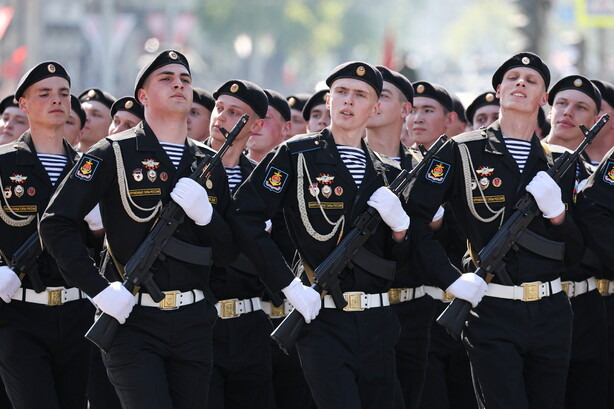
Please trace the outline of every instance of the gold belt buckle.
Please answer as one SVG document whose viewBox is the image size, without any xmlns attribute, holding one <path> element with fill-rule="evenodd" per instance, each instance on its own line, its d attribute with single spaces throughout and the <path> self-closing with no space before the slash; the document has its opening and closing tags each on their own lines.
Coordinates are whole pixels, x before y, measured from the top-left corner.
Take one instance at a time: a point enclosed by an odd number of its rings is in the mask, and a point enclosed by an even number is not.
<svg viewBox="0 0 614 409">
<path fill-rule="evenodd" d="M 288 314 L 285 313 L 285 303 L 280 305 L 279 307 L 275 306 L 271 301 L 271 310 L 270 317 L 273 318 L 277 318 L 284 317 Z"/>
<path fill-rule="evenodd" d="M 221 307 L 219 315 L 220 318 L 233 318 L 238 317 L 236 310 L 236 304 L 238 301 L 237 297 L 232 299 L 222 300 L 219 301 Z"/>
<path fill-rule="evenodd" d="M 59 306 L 63 304 L 62 297 L 62 289 L 55 289 L 53 290 L 46 290 L 46 291 L 48 295 L 48 300 L 47 305 L 50 306 Z"/>
<path fill-rule="evenodd" d="M 455 297 L 454 296 L 454 295 L 449 292 L 445 291 L 443 296 L 442 301 L 447 302 L 453 301 Z"/>
<path fill-rule="evenodd" d="M 173 310 L 179 308 L 176 301 L 177 297 L 177 294 L 180 294 L 180 291 L 177 290 L 173 291 L 162 291 L 165 296 L 163 300 L 159 303 L 159 309 L 164 310 Z"/>
<path fill-rule="evenodd" d="M 400 288 L 391 288 L 388 292 L 389 300 L 390 304 L 398 304 L 402 301 L 401 300 L 400 301 L 402 289 Z"/>
<path fill-rule="evenodd" d="M 606 296 L 610 294 L 608 294 L 609 286 L 609 280 L 605 279 L 598 279 L 597 282 L 597 288 L 599 292 L 602 296 Z"/>
<path fill-rule="evenodd" d="M 569 289 L 570 283 L 568 282 L 563 282 L 561 283 L 562 289 L 569 297 Z"/>
<path fill-rule="evenodd" d="M 528 302 L 533 301 L 540 300 L 541 298 L 539 291 L 539 286 L 543 283 L 539 282 L 532 283 L 524 283 L 520 285 L 523 287 L 523 297 L 522 301 Z"/>
<path fill-rule="evenodd" d="M 351 312 L 360 311 L 364 311 L 364 308 L 362 306 L 361 299 L 364 294 L 363 292 L 358 292 L 354 293 L 344 293 L 343 295 L 346 300 L 348 305 L 342 309 L 345 311 Z"/>
</svg>

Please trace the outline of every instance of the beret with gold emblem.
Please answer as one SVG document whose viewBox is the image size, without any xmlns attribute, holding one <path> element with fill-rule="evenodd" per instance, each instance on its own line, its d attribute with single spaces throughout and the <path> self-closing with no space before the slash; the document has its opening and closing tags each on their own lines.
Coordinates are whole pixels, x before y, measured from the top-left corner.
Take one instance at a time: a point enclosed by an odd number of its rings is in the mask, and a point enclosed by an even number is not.
<svg viewBox="0 0 614 409">
<path fill-rule="evenodd" d="M 81 104 L 79 100 L 76 96 L 71 94 L 71 110 L 77 114 L 80 120 L 80 130 L 81 128 L 82 130 L 85 125 L 87 117 L 86 113 Z"/>
<path fill-rule="evenodd" d="M 614 84 L 606 81 L 593 79 L 595 80 L 591 80 L 600 92 L 603 101 L 607 102 L 611 107 L 614 107 Z"/>
<path fill-rule="evenodd" d="M 210 92 L 202 88 L 193 87 L 193 103 L 197 103 L 210 111 L 213 111 L 215 104 L 215 100 Z"/>
<path fill-rule="evenodd" d="M 382 75 L 378 69 L 368 63 L 357 61 L 353 61 L 344 63 L 334 68 L 326 80 L 326 84 L 330 87 L 335 80 L 343 78 L 348 78 L 362 81 L 368 84 L 375 89 L 377 96 L 381 94 L 383 83 L 383 79 Z"/>
<path fill-rule="evenodd" d="M 460 121 L 466 124 L 468 121 L 467 122 L 466 112 L 463 104 L 460 99 L 456 94 L 452 93 L 450 93 L 450 95 L 452 99 L 453 111 L 458 114 L 457 115 Z"/>
<path fill-rule="evenodd" d="M 79 100 L 81 103 L 89 101 L 97 101 L 107 106 L 110 110 L 116 99 L 114 96 L 107 92 L 97 88 L 91 88 L 86 90 L 79 95 Z"/>
<path fill-rule="evenodd" d="M 500 106 L 499 100 L 496 96 L 494 92 L 489 91 L 478 95 L 466 109 L 466 115 L 469 122 L 473 125 L 473 118 L 476 112 L 479 108 L 490 105 Z"/>
<path fill-rule="evenodd" d="M 551 88 L 548 99 L 548 103 L 552 106 L 554 102 L 557 93 L 564 90 L 576 90 L 585 94 L 594 101 L 597 107 L 598 112 L 601 108 L 601 101 L 602 97 L 599 90 L 590 80 L 583 76 L 579 75 L 571 75 L 561 79 Z"/>
<path fill-rule="evenodd" d="M 7 96 L 1 101 L 0 102 L 0 115 L 9 107 L 19 107 L 18 103 L 15 99 L 15 96 L 12 94 Z"/>
<path fill-rule="evenodd" d="M 413 83 L 414 97 L 425 97 L 433 99 L 440 103 L 443 106 L 450 112 L 454 110 L 453 100 L 449 92 L 442 86 L 438 84 L 432 83 L 425 81 L 418 81 Z"/>
<path fill-rule="evenodd" d="M 305 104 L 302 110 L 302 115 L 305 121 L 308 121 L 310 117 L 312 109 L 318 105 L 322 105 L 326 103 L 326 96 L 329 92 L 329 89 L 324 89 L 317 92 L 310 97 Z"/>
<path fill-rule="evenodd" d="M 264 118 L 266 115 L 268 107 L 268 99 L 266 94 L 262 88 L 256 84 L 245 80 L 230 80 L 221 86 L 213 93 L 213 97 L 217 100 L 220 95 L 228 95 L 236 98 L 244 102 L 251 107 L 260 118 Z"/>
<path fill-rule="evenodd" d="M 522 67 L 528 67 L 538 72 L 542 77 L 544 81 L 546 90 L 548 89 L 550 82 L 550 72 L 547 66 L 538 55 L 530 52 L 521 52 L 513 56 L 506 61 L 497 69 L 492 78 L 492 87 L 496 90 L 498 85 L 502 82 L 504 76 L 507 71 L 513 68 Z"/>
<path fill-rule="evenodd" d="M 285 121 L 291 121 L 291 110 L 289 105 L 286 99 L 278 92 L 274 90 L 270 89 L 265 89 L 264 91 L 267 96 L 269 106 L 275 108 L 281 115 Z"/>
<path fill-rule="evenodd" d="M 158 54 L 158 56 L 152 61 L 141 69 L 136 78 L 134 93 L 134 97 L 138 100 L 138 91 L 143 85 L 148 76 L 154 71 L 164 66 L 172 64 L 179 64 L 185 67 L 191 76 L 191 72 L 187 58 L 179 52 L 175 50 L 165 50 Z"/>
<path fill-rule="evenodd" d="M 15 94 L 15 99 L 18 101 L 23 95 L 23 94 L 27 88 L 35 83 L 47 78 L 54 77 L 60 77 L 66 79 L 70 87 L 71 81 L 69 75 L 62 65 L 53 61 L 48 61 L 40 63 L 31 69 L 25 74 L 23 75 L 18 84 Z"/>
<path fill-rule="evenodd" d="M 384 66 L 379 65 L 375 67 L 382 73 L 383 80 L 392 84 L 398 88 L 403 94 L 409 102 L 413 104 L 414 91 L 413 90 L 412 83 L 403 75 Z"/>
<path fill-rule="evenodd" d="M 303 108 L 307 101 L 310 97 L 310 94 L 306 93 L 296 93 L 298 94 L 291 95 L 286 98 L 287 101 L 291 109 L 296 109 L 294 110 L 302 111 Z"/>
<path fill-rule="evenodd" d="M 125 96 L 120 98 L 112 105 L 111 110 L 111 114 L 112 118 L 118 111 L 125 111 L 130 113 L 136 116 L 143 121 L 144 117 L 144 111 L 143 107 L 134 97 L 130 96 Z"/>
</svg>

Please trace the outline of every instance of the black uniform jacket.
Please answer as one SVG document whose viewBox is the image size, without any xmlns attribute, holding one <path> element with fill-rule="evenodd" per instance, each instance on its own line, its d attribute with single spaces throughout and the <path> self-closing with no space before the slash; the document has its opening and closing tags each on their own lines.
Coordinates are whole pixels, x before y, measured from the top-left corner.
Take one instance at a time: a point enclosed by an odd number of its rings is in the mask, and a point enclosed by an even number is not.
<svg viewBox="0 0 614 409">
<path fill-rule="evenodd" d="M 99 202 L 109 249 L 120 264 L 125 265 L 151 229 L 155 219 L 142 223 L 134 221 L 125 210 L 120 194 L 117 163 L 112 143 L 116 142 L 120 146 L 124 169 L 120 174 L 125 176 L 124 188 L 129 189 L 129 198 L 142 208 L 153 208 L 160 200 L 164 205 L 170 201 L 170 193 L 179 178 L 189 176 L 204 157 L 215 154 L 210 149 L 188 138 L 179 167 L 175 168 L 151 129 L 145 121 L 135 127 L 102 140 L 91 148 L 71 171 L 54 196 L 41 222 L 41 235 L 50 252 L 56 259 L 67 279 L 93 297 L 108 285 L 107 280 L 99 274 L 77 233 L 76 225 Z M 230 203 L 230 195 L 225 171 L 220 163 L 213 171 L 208 190 L 210 202 L 214 210 L 211 222 L 205 226 L 197 226 L 188 216 L 179 226 L 174 237 L 184 242 L 203 247 L 212 247 L 214 264 L 225 265 L 231 262 L 236 255 L 231 231 L 224 218 Z M 157 268 L 153 278 L 161 290 L 178 290 L 207 289 L 209 268 L 167 257 Z M 139 217 L 147 217 L 152 211 L 142 211 L 129 204 L 129 208 Z M 120 278 L 109 276 L 110 281 Z"/>
<path fill-rule="evenodd" d="M 55 189 L 52 185 L 47 172 L 37 156 L 29 129 L 16 141 L 0 147 L 0 176 L 2 180 L 3 191 L 2 208 L 9 218 L 15 220 L 20 220 L 12 214 L 10 209 L 17 214 L 23 216 L 42 216 L 45 209 Z M 0 249 L 5 257 L 10 260 L 15 252 L 37 229 L 37 218 L 25 227 L 13 227 L 0 220 Z M 55 260 L 44 250 L 37 262 L 39 273 L 43 282 L 47 286 L 65 286 L 66 282 L 60 273 Z M 67 163 L 58 181 L 64 177 L 74 165 L 78 154 L 68 142 L 64 141 L 64 154 L 67 158 Z M 76 230 L 83 240 L 87 234 L 85 225 L 81 219 Z M 23 286 L 27 288 L 32 288 L 26 275 Z M 0 264 L 4 264 L 6 260 L 1 260 Z"/>
<path fill-rule="evenodd" d="M 460 226 L 467 236 L 472 248 L 478 252 L 486 245 L 502 224 L 501 216 L 489 223 L 482 222 L 471 214 L 468 204 L 468 199 L 474 203 L 477 214 L 486 219 L 493 214 L 488 211 L 484 202 L 494 211 L 504 208 L 503 222 L 511 215 L 518 200 L 527 193 L 525 187 L 539 171 L 548 169 L 548 162 L 539 139 L 534 135 L 531 144 L 531 150 L 522 174 L 505 145 L 498 120 L 488 128 L 462 134 L 449 140 L 417 179 L 410 195 L 413 216 L 411 234 L 424 235 L 416 240 L 415 253 L 423 264 L 429 266 L 428 270 L 441 288 L 447 288 L 458 276 L 458 270 L 449 263 L 440 244 L 430 238 L 430 229 L 426 225 L 432 218 L 438 206 L 442 203 L 449 202 Z M 561 276 L 565 267 L 579 263 L 582 255 L 583 241 L 569 211 L 564 222 L 557 227 L 542 217 L 536 217 L 529 226 L 530 231 L 551 240 L 565 243 L 565 261 L 552 261 L 523 248 L 509 253 L 506 258 L 508 273 L 515 284 L 536 281 L 549 281 Z M 459 149 L 460 143 L 468 147 L 473 167 L 478 180 L 471 181 L 468 198 Z M 568 172 L 561 183 L 563 203 L 571 203 L 574 185 L 574 172 Z M 480 185 L 484 196 L 480 195 Z"/>
<path fill-rule="evenodd" d="M 273 218 L 279 210 L 283 210 L 290 235 L 303 261 L 313 268 L 317 267 L 336 246 L 340 236 L 339 232 L 326 241 L 317 241 L 307 231 L 298 207 L 304 204 L 307 217 L 316 232 L 326 236 L 334 228 L 326 222 L 317 200 L 319 199 L 326 215 L 331 222 L 336 222 L 340 217 L 345 216 L 344 234 L 351 228 L 354 220 L 367 209 L 367 201 L 376 189 L 392 181 L 399 171 L 395 163 L 376 154 L 363 143 L 367 161 L 364 179 L 359 189 L 340 157 L 329 128 L 317 133 L 297 136 L 282 144 L 270 160 L 261 162 L 235 194 L 236 215 L 233 219 L 233 226 L 242 237 L 241 246 L 262 274 L 263 280 L 272 292 L 276 292 L 288 285 L 293 276 L 280 251 L 264 228 L 264 221 Z M 364 291 L 370 293 L 388 291 L 391 282 L 373 275 L 355 264 L 341 273 L 342 281 L 340 287 L 342 291 Z M 388 226 L 381 222 L 376 232 L 367 242 L 364 247 L 380 258 L 393 260 L 392 251 L 396 244 Z M 302 180 L 298 179 L 297 164 L 302 153 L 307 167 Z M 304 189 L 301 196 L 297 190 L 300 185 Z"/>
</svg>

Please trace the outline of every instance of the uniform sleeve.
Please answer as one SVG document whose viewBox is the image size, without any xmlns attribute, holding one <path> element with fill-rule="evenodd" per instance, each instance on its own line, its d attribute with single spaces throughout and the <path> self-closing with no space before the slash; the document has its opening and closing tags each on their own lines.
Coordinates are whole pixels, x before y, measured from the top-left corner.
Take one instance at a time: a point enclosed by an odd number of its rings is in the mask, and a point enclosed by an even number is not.
<svg viewBox="0 0 614 409">
<path fill-rule="evenodd" d="M 62 274 L 69 285 L 78 287 L 91 297 L 95 296 L 107 286 L 108 282 L 99 272 L 90 256 L 81 231 L 83 220 L 89 211 L 100 201 L 115 179 L 115 167 L 114 162 L 108 153 L 112 153 L 108 142 L 103 140 L 80 159 L 60 185 L 53 196 L 40 222 L 40 233 L 43 244 L 46 249 L 57 262 Z"/>
</svg>

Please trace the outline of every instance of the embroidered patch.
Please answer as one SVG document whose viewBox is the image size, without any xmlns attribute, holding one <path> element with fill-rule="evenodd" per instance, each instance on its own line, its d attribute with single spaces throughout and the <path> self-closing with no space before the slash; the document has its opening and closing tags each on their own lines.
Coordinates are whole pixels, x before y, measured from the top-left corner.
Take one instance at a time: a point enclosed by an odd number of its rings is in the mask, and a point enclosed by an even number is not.
<svg viewBox="0 0 614 409">
<path fill-rule="evenodd" d="M 129 190 L 129 193 L 131 197 L 153 196 L 160 196 L 161 194 L 161 189 L 159 188 L 152 188 L 148 189 L 135 189 Z"/>
<path fill-rule="evenodd" d="M 85 155 L 81 159 L 75 171 L 74 176 L 79 179 L 90 182 L 94 176 L 97 169 L 100 163 L 98 159 Z"/>
<path fill-rule="evenodd" d="M 494 196 L 485 196 L 484 198 L 480 196 L 474 197 L 473 198 L 473 202 L 476 203 L 484 203 L 484 199 L 485 197 L 487 203 L 504 203 L 505 201 L 505 195 L 496 195 Z"/>
<path fill-rule="evenodd" d="M 321 208 L 326 210 L 337 209 L 344 209 L 344 202 L 308 202 L 308 208 L 313 209 Z"/>
<path fill-rule="evenodd" d="M 609 161 L 604 174 L 603 178 L 604 182 L 605 182 L 610 185 L 614 185 L 614 161 Z"/>
<path fill-rule="evenodd" d="M 277 193 L 281 192 L 287 180 L 288 174 L 274 167 L 271 167 L 268 172 L 264 182 L 264 186 L 271 191 Z"/>
<path fill-rule="evenodd" d="M 426 175 L 426 179 L 432 182 L 440 184 L 445 180 L 450 169 L 450 165 L 444 162 L 433 159 L 427 171 Z"/>
</svg>

